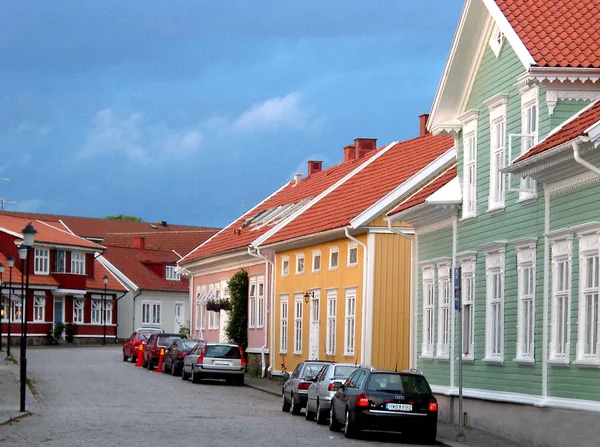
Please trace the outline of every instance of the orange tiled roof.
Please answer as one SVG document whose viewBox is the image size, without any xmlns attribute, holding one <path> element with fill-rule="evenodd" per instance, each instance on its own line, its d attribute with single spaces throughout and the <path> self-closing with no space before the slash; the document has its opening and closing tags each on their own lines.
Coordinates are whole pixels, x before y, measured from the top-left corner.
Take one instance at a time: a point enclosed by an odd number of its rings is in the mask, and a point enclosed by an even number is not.
<svg viewBox="0 0 600 447">
<path fill-rule="evenodd" d="M 133 243 L 134 237 L 143 237 L 145 241 L 145 245 L 147 249 L 169 250 L 173 250 L 181 256 L 185 255 L 217 233 L 218 229 L 199 229 L 201 230 L 179 231 L 143 232 L 133 233 L 108 233 L 102 243 L 104 246 L 133 247 Z"/>
<path fill-rule="evenodd" d="M 538 66 L 545 67 L 569 67 L 596 68 L 600 67 L 600 27 L 598 23 L 600 15 L 600 2 L 596 0 L 495 0 L 499 7 L 521 40 L 532 56 Z"/>
<path fill-rule="evenodd" d="M 374 204 L 444 153 L 453 147 L 453 139 L 447 136 L 434 136 L 430 135 L 417 138 L 396 144 L 380 157 L 292 221 L 264 242 L 265 245 L 271 244 L 347 226 L 351 220 Z"/>
<path fill-rule="evenodd" d="M 534 156 L 572 140 L 579 136 L 584 135 L 585 130 L 600 120 L 600 101 L 598 101 L 571 121 L 564 124 L 562 128 L 532 148 L 527 153 L 516 159 L 514 164 L 531 158 Z"/>
<path fill-rule="evenodd" d="M 419 205 L 425 202 L 425 200 L 448 183 L 457 176 L 457 168 L 455 164 L 441 175 L 431 181 L 421 189 L 417 191 L 398 206 L 388 213 L 388 216 L 391 216 Z"/>
<path fill-rule="evenodd" d="M 258 229 L 252 226 L 242 226 L 245 220 L 254 216 L 261 211 L 268 210 L 278 206 L 295 203 L 307 198 L 313 198 L 341 179 L 374 155 L 377 151 L 371 151 L 361 158 L 344 162 L 322 171 L 313 174 L 303 179 L 296 186 L 295 181 L 291 181 L 262 203 L 254 207 L 212 238 L 183 258 L 184 262 L 193 260 L 246 247 L 254 240 L 273 227 L 269 225 L 265 225 Z"/>
</svg>

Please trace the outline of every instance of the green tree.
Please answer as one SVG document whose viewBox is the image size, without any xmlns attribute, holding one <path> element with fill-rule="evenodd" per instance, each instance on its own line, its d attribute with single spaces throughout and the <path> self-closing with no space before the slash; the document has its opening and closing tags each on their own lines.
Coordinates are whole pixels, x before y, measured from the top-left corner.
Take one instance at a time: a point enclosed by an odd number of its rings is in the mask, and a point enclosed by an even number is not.
<svg viewBox="0 0 600 447">
<path fill-rule="evenodd" d="M 233 276 L 228 283 L 228 287 L 230 295 L 231 313 L 229 321 L 226 330 L 228 338 L 240 345 L 245 352 L 248 342 L 247 324 L 248 306 L 248 272 L 242 269 Z"/>
<path fill-rule="evenodd" d="M 142 218 L 133 216 L 129 216 L 120 214 L 113 216 L 106 216 L 105 219 L 110 220 L 118 220 L 125 221 L 138 222 L 142 222 Z"/>
</svg>

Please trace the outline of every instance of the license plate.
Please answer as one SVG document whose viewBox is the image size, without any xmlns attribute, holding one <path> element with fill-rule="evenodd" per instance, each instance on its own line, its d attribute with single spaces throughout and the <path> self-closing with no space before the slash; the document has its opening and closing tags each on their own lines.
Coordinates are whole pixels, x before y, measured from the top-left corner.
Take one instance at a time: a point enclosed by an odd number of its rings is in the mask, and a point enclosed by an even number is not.
<svg viewBox="0 0 600 447">
<path fill-rule="evenodd" d="M 215 360 L 214 363 L 214 365 L 229 366 L 233 365 L 231 361 Z"/>
<path fill-rule="evenodd" d="M 387 410 L 396 411 L 412 411 L 412 405 L 406 404 L 387 403 L 389 404 L 386 404 L 386 408 Z"/>
</svg>

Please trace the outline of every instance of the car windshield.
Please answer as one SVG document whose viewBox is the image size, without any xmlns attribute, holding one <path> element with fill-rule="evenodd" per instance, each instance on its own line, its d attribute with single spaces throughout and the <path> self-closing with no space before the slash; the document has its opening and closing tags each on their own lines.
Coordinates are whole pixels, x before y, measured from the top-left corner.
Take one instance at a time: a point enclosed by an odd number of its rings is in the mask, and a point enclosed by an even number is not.
<svg viewBox="0 0 600 447">
<path fill-rule="evenodd" d="M 179 339 L 179 337 L 172 336 L 170 337 L 161 337 L 159 336 L 157 341 L 157 345 L 160 346 L 169 346 L 175 341 Z"/>
<path fill-rule="evenodd" d="M 398 373 L 378 373 L 370 376 L 367 386 L 367 391 L 372 391 L 407 394 L 430 394 L 431 392 L 426 380 L 423 377 L 410 375 L 405 375 Z"/>
<path fill-rule="evenodd" d="M 306 364 L 303 372 L 303 376 L 306 377 L 312 376 L 316 376 L 317 374 L 321 369 L 324 365 L 322 364 Z"/>
<path fill-rule="evenodd" d="M 207 345 L 205 353 L 205 357 L 214 358 L 240 359 L 241 357 L 239 348 L 237 346 L 219 345 Z"/>
<path fill-rule="evenodd" d="M 343 379 L 347 379 L 350 375 L 356 368 L 355 366 L 336 366 L 335 368 L 333 377 L 336 378 Z"/>
</svg>

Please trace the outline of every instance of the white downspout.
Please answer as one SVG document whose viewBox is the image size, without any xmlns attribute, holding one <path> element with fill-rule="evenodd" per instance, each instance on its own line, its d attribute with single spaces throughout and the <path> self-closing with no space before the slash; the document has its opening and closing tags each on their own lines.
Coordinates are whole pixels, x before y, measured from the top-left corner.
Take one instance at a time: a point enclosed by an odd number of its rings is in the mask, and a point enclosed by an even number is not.
<svg viewBox="0 0 600 447">
<path fill-rule="evenodd" d="M 367 291 L 368 287 L 368 248 L 366 244 L 351 236 L 347 227 L 345 227 L 345 236 L 352 241 L 363 247 L 363 270 L 362 303 L 362 314 L 361 347 L 361 363 L 366 364 L 370 364 L 371 358 L 371 347 L 369 347 L 368 354 L 368 359 L 367 356 L 366 341 L 367 327 L 367 323 L 369 321 L 369 316 L 372 311 L 372 299 L 368 305 L 367 300 L 368 295 Z"/>
<path fill-rule="evenodd" d="M 409 298 L 410 302 L 409 335 L 409 368 L 416 368 L 416 338 L 415 334 L 416 324 L 416 274 L 417 252 L 416 254 L 417 245 L 413 239 L 401 231 L 393 227 L 391 220 L 387 219 L 388 228 L 391 232 L 400 236 L 406 239 L 410 242 L 411 251 L 410 270 Z"/>
<path fill-rule="evenodd" d="M 581 143 L 579 141 L 575 141 L 573 144 L 573 148 L 574 158 L 577 163 L 583 166 L 587 169 L 597 174 L 598 175 L 600 175 L 600 168 L 597 167 L 582 158 L 581 157 L 579 152 Z"/>
<path fill-rule="evenodd" d="M 548 193 L 544 190 L 544 202 L 545 206 L 544 213 L 544 265 L 543 304 L 543 329 L 542 352 L 542 398 L 544 402 L 548 396 L 548 312 L 549 306 L 550 274 L 550 255 L 549 240 L 547 235 L 550 230 L 550 219 L 551 201 Z"/>
<path fill-rule="evenodd" d="M 455 388 L 455 357 L 456 359 L 455 350 L 455 320 L 456 312 L 454 303 L 454 299 L 452 299 L 451 316 L 451 345 L 449 350 L 450 352 L 450 384 L 451 388 Z M 454 282 L 454 277 L 456 265 L 457 241 L 457 217 L 455 214 L 452 218 L 452 257 L 451 266 L 452 290 L 454 290 L 453 286 Z M 462 352 L 459 352 L 459 358 L 462 363 Z"/>
</svg>

